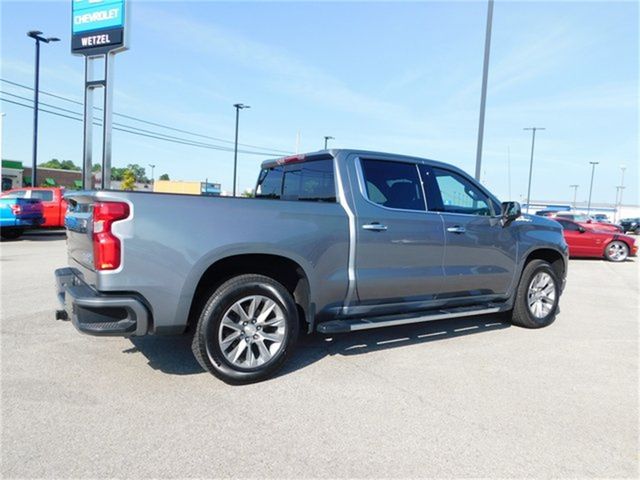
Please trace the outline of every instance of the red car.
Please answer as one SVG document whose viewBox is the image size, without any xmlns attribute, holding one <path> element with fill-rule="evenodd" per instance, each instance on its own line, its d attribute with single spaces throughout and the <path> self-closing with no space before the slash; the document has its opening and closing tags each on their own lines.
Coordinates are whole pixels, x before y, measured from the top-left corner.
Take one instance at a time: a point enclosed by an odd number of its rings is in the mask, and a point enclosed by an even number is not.
<svg viewBox="0 0 640 480">
<path fill-rule="evenodd" d="M 559 218 L 573 221 L 586 228 L 612 232 L 623 233 L 623 229 L 618 225 L 598 222 L 588 216 L 583 214 L 559 212 L 552 216 L 554 220 L 558 220 Z"/>
<path fill-rule="evenodd" d="M 67 208 L 67 202 L 63 199 L 64 189 L 60 187 L 24 187 L 26 188 L 14 189 L 2 193 L 1 197 L 6 198 L 28 198 L 41 200 L 43 208 L 44 218 L 44 222 L 40 227 L 51 228 L 59 228 L 64 227 L 64 220 Z"/>
<path fill-rule="evenodd" d="M 605 258 L 610 261 L 617 262 L 621 262 L 626 260 L 628 256 L 636 256 L 638 247 L 635 243 L 635 238 L 615 232 L 601 230 L 594 226 L 590 228 L 586 228 L 578 223 L 559 217 L 553 219 L 562 225 L 564 237 L 569 247 L 569 253 L 570 257 L 588 257 Z"/>
</svg>

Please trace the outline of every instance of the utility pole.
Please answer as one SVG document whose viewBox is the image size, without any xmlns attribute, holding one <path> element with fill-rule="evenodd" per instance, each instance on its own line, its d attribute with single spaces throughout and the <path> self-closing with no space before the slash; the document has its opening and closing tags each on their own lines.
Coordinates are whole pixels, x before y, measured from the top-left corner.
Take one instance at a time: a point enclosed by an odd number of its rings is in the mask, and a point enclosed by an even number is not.
<svg viewBox="0 0 640 480">
<path fill-rule="evenodd" d="M 587 215 L 589 215 L 591 206 L 592 193 L 593 183 L 594 179 L 595 167 L 600 162 L 589 162 L 592 166 L 591 180 L 590 185 L 589 195 L 588 202 L 587 211 Z"/>
<path fill-rule="evenodd" d="M 491 36 L 493 9 L 493 0 L 488 0 L 487 13 L 487 17 L 484 54 L 483 71 L 481 95 L 477 149 L 475 175 L 475 179 L 480 181 L 482 154 L 485 115 L 486 97 L 490 51 Z"/>
<path fill-rule="evenodd" d="M 325 151 L 327 149 L 328 141 L 328 140 L 332 140 L 335 139 L 334 137 L 330 136 L 324 136 L 324 147 Z"/>
<path fill-rule="evenodd" d="M 624 188 L 624 179 L 626 167 L 625 165 L 622 165 L 620 166 L 621 170 L 621 179 L 620 188 L 621 186 L 619 200 L 619 205 L 622 205 L 622 196 Z"/>
<path fill-rule="evenodd" d="M 235 135 L 234 157 L 233 180 L 233 195 L 235 198 L 236 194 L 237 172 L 237 162 L 238 140 L 239 114 L 240 109 L 247 109 L 251 107 L 242 103 L 238 103 L 233 105 L 236 110 Z"/>
<path fill-rule="evenodd" d="M 531 196 L 530 198 L 531 190 L 532 174 L 534 154 L 535 139 L 536 131 L 539 130 L 544 130 L 547 128 L 539 127 L 527 127 L 522 130 L 532 130 L 532 138 L 531 153 L 529 174 L 527 196 L 527 213 L 531 212 L 530 211 L 530 204 Z"/>
<path fill-rule="evenodd" d="M 155 164 L 148 164 L 149 168 L 150 166 L 152 170 L 151 176 L 152 174 L 152 184 L 153 186 L 155 182 L 154 171 L 154 170 L 156 166 Z"/>
<path fill-rule="evenodd" d="M 577 190 L 579 186 L 578 184 L 569 185 L 571 186 L 569 187 L 574 189 L 573 200 L 573 209 L 576 210 L 577 208 L 577 202 L 576 204 L 577 196 Z"/>
<path fill-rule="evenodd" d="M 39 93 L 39 75 L 40 53 L 40 42 L 48 43 L 60 41 L 58 37 L 43 37 L 41 31 L 27 31 L 27 35 L 35 40 L 35 62 L 34 95 L 33 118 L 33 135 L 32 158 L 32 162 L 31 187 L 37 187 L 37 154 L 38 132 Z"/>
</svg>

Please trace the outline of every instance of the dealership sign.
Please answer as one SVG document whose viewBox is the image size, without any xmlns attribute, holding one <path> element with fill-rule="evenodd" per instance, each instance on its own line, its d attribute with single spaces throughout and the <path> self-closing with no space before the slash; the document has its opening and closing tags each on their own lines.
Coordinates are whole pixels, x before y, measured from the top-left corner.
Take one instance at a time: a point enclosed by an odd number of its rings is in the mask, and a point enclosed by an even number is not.
<svg viewBox="0 0 640 480">
<path fill-rule="evenodd" d="M 126 49 L 126 22 L 127 12 L 125 0 L 72 0 L 72 53 L 83 55 L 99 55 L 114 51 Z"/>
</svg>

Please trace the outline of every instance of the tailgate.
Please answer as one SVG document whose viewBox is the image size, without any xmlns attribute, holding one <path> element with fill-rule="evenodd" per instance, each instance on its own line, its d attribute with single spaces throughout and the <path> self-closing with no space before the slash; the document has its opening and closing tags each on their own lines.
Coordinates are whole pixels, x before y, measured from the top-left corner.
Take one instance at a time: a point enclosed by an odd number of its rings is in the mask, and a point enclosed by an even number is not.
<svg viewBox="0 0 640 480">
<path fill-rule="evenodd" d="M 16 198 L 16 204 L 20 206 L 20 210 L 16 217 L 23 219 L 31 219 L 41 217 L 43 213 L 43 209 L 42 202 L 38 199 L 34 199 Z"/>
<path fill-rule="evenodd" d="M 64 223 L 67 230 L 67 245 L 69 257 L 82 267 L 93 272 L 95 269 L 93 259 L 93 244 L 92 240 L 93 228 L 93 205 L 96 198 L 92 195 L 87 195 L 79 194 L 67 197 L 68 207 Z"/>
</svg>

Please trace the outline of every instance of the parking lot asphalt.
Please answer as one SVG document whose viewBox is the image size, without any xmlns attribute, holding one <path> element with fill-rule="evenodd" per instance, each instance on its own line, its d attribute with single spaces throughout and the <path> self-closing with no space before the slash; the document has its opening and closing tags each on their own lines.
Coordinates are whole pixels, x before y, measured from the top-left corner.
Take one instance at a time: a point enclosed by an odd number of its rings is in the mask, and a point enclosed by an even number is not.
<svg viewBox="0 0 640 480">
<path fill-rule="evenodd" d="M 572 260 L 560 314 L 554 324 L 540 331 L 509 326 L 493 315 L 365 332 L 326 339 L 316 335 L 302 340 L 296 354 L 277 378 L 256 385 L 229 387 L 203 371 L 192 357 L 189 337 L 95 338 L 78 334 L 69 322 L 55 321 L 54 268 L 66 265 L 64 236 L 31 234 L 18 241 L 0 243 L 1 293 L 1 358 L 2 418 L 1 473 L 3 478 L 130 477 L 529 477 L 638 477 L 638 258 L 619 265 L 596 260 Z"/>
</svg>

